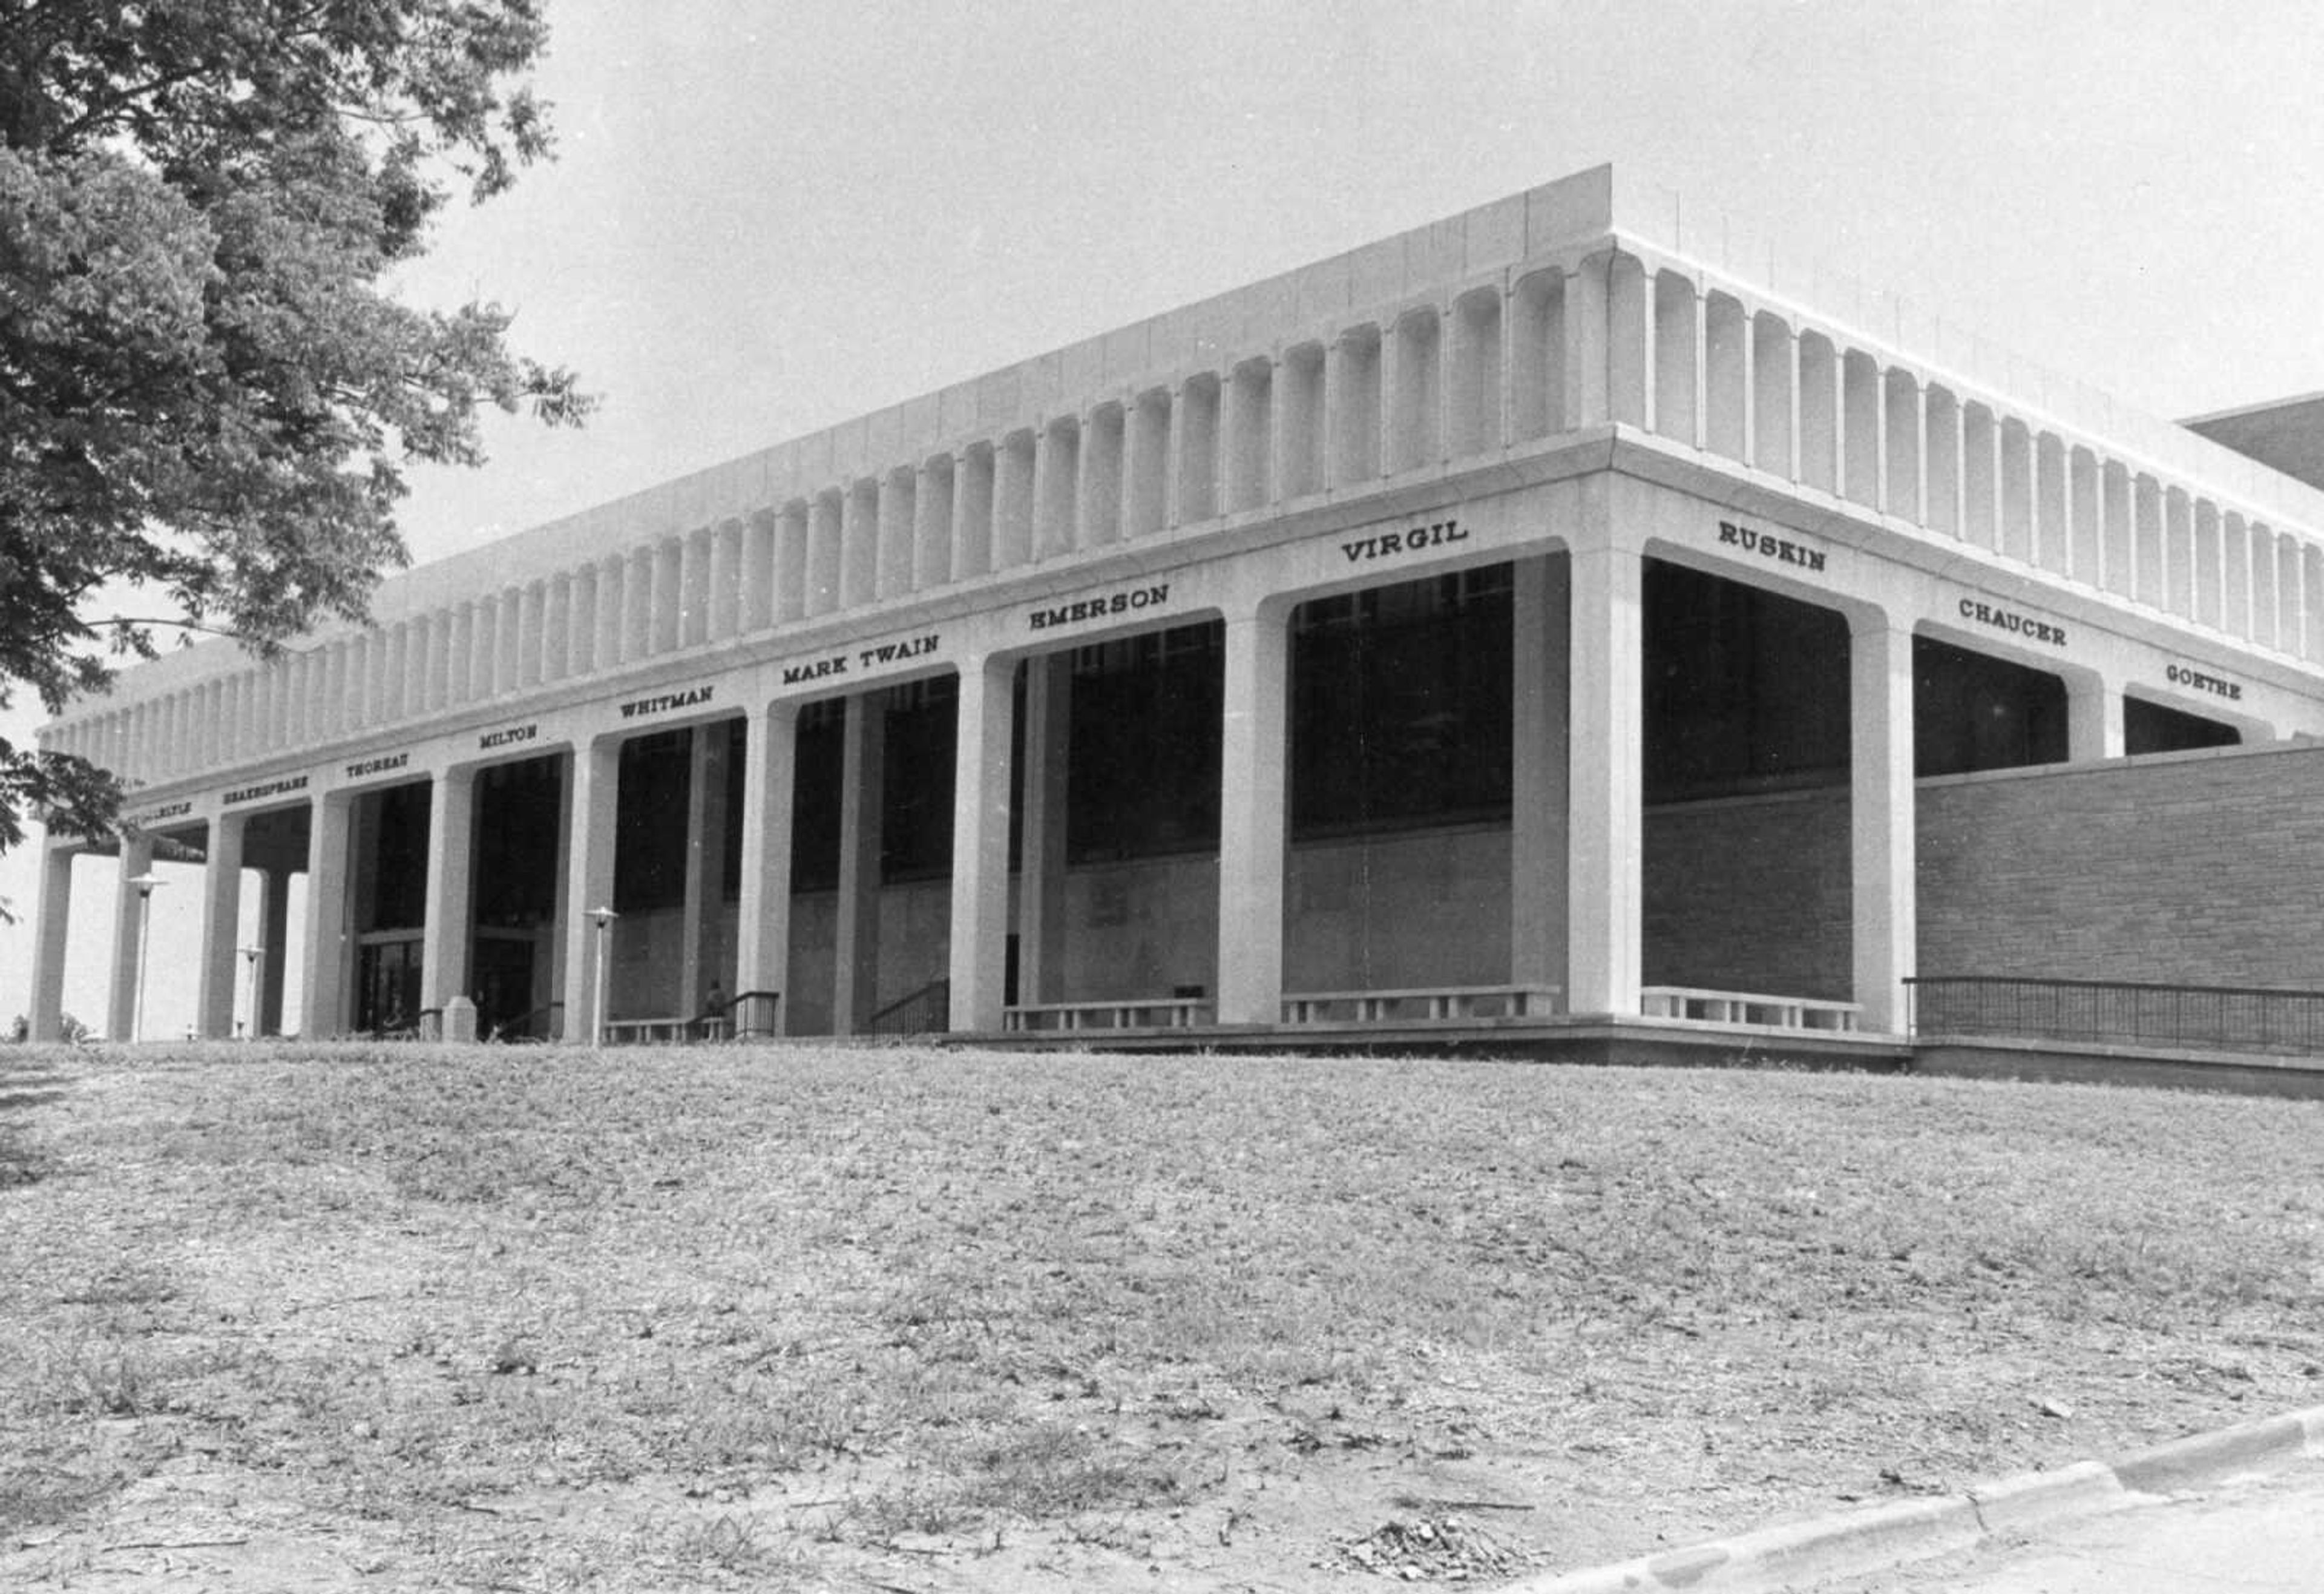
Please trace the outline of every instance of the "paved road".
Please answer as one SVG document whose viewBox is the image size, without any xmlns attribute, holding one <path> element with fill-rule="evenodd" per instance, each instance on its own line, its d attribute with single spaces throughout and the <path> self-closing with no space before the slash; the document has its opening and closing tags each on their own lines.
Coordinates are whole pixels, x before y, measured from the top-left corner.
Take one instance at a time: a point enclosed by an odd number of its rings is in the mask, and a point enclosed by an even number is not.
<svg viewBox="0 0 2324 1594">
<path fill-rule="evenodd" d="M 2201 1492 L 2064 1523 L 2023 1542 L 1907 1567 L 1881 1577 L 1832 1585 L 1819 1594 L 2324 1594 L 2324 1462 L 2312 1461 L 2273 1475 L 2227 1479 Z"/>
</svg>

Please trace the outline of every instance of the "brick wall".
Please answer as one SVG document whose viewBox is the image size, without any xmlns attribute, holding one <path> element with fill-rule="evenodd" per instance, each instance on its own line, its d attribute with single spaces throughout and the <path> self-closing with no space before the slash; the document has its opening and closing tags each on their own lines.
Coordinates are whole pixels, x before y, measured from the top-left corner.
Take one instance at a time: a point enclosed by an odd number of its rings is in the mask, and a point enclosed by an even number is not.
<svg viewBox="0 0 2324 1594">
<path fill-rule="evenodd" d="M 1998 974 L 2194 984 L 2276 985 L 2324 989 L 2324 747 L 2304 745 L 2173 755 L 2076 768 L 2008 772 L 1924 782 L 1918 792 L 1919 970 L 1927 974 Z"/>
<path fill-rule="evenodd" d="M 1650 808 L 1645 813 L 1643 975 L 1646 984 L 1690 986 L 1843 1000 L 1851 997 L 1850 869 L 1848 792 L 1843 786 L 1805 792 Z"/>
<path fill-rule="evenodd" d="M 1918 788 L 1919 972 L 2277 986 L 2324 989 L 2324 747 L 2299 745 L 1925 780 Z M 1646 982 L 1848 1000 L 1851 994 L 1849 795 L 1844 787 L 1655 808 L 1645 813 L 1643 973 Z M 1488 827 L 1297 847 L 1287 867 L 1286 986 L 1292 990 L 1498 981 L 1507 978 L 1507 830 Z M 1069 995 L 1164 994 L 1181 982 L 1214 987 L 1216 859 L 1204 856 L 1072 870 L 1067 879 Z M 884 999 L 942 974 L 945 887 L 937 882 L 883 893 L 881 989 Z M 796 899 L 790 989 L 801 1028 L 828 1024 L 830 895 Z"/>
</svg>

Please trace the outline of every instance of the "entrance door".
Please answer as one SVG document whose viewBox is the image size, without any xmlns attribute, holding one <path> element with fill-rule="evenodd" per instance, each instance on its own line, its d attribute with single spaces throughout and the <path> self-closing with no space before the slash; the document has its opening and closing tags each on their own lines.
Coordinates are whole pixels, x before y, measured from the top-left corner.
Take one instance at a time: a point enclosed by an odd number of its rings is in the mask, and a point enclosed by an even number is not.
<svg viewBox="0 0 2324 1594">
<path fill-rule="evenodd" d="M 541 1038 L 546 1015 L 534 1015 L 535 940 L 531 935 L 499 935 L 479 932 L 473 947 L 474 982 L 479 1038 Z"/>
<path fill-rule="evenodd" d="M 355 1028 L 374 1034 L 410 1033 L 417 1028 L 420 1006 L 422 940 L 418 936 L 366 941 L 358 948 Z"/>
</svg>

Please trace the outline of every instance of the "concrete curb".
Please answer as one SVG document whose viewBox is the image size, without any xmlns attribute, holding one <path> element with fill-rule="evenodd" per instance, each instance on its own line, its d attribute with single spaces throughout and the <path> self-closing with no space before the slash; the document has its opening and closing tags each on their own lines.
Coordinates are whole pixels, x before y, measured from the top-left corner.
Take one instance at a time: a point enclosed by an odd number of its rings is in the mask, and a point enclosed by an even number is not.
<svg viewBox="0 0 2324 1594">
<path fill-rule="evenodd" d="M 1499 1594 L 1778 1594 L 1807 1584 L 1877 1572 L 2057 1522 L 2324 1454 L 2324 1407 L 2317 1407 L 2201 1434 L 2120 1456 L 1973 1485 L 1963 1492 L 1911 1499 L 1750 1532 L 1621 1563 L 1516 1582 Z"/>
</svg>

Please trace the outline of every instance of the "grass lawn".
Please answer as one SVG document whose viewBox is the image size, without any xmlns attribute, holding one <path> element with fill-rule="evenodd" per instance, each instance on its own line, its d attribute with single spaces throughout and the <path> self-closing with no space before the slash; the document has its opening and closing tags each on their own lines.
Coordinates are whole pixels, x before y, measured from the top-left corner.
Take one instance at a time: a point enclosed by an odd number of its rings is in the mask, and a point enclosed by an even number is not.
<svg viewBox="0 0 2324 1594">
<path fill-rule="evenodd" d="M 141 1050 L 0 1048 L 0 1584 L 161 1589 L 201 1580 L 305 1589 L 1324 1589 L 1376 1573 L 1481 1587 L 1783 1518 L 2076 1459 L 2324 1400 L 2324 1107 L 2237 1098 L 1821 1074 L 1205 1057 L 1118 1059 L 797 1047 L 608 1052 L 282 1045 Z"/>
</svg>

